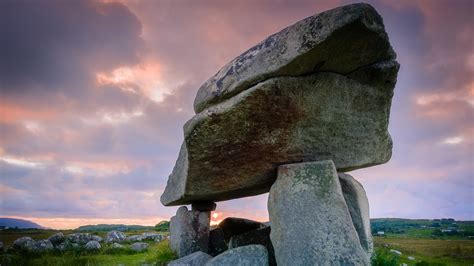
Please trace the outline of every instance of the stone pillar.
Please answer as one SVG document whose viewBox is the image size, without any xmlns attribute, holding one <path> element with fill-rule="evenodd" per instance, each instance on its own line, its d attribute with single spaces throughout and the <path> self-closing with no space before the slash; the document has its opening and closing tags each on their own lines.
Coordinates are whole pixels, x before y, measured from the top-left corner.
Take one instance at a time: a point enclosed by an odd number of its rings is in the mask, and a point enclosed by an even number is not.
<svg viewBox="0 0 474 266">
<path fill-rule="evenodd" d="M 343 194 L 347 205 L 355 228 L 357 232 L 362 246 L 367 252 L 369 257 L 371 257 L 373 252 L 373 243 L 370 225 L 369 204 L 367 196 L 365 191 L 362 185 L 350 175 L 342 173 L 338 173 L 339 177 Z"/>
<path fill-rule="evenodd" d="M 344 197 L 334 163 L 329 160 L 323 161 L 283 165 L 279 167 L 276 181 L 271 188 L 269 195 L 268 206 L 271 225 L 270 237 L 274 247 L 276 260 L 279 266 L 290 265 L 370 265 L 370 258 L 362 246 L 357 232 L 352 222 L 351 216 Z"/>
<path fill-rule="evenodd" d="M 183 206 L 178 209 L 176 215 L 171 218 L 170 227 L 170 245 L 180 258 L 198 251 L 208 253 L 210 222 L 210 214 L 212 210 L 215 210 L 215 203 L 206 203 L 200 202 L 192 205 L 192 210 L 188 210 L 186 206 Z"/>
</svg>

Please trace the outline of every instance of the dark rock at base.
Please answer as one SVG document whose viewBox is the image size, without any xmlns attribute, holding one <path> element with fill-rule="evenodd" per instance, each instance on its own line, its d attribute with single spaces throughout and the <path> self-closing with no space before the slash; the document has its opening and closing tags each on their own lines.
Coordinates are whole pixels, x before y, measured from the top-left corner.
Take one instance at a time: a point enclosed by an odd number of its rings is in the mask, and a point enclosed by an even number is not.
<svg viewBox="0 0 474 266">
<path fill-rule="evenodd" d="M 201 251 L 198 251 L 183 257 L 179 259 L 169 262 L 168 266 L 201 266 L 208 262 L 208 261 L 212 259 L 212 256 Z"/>
<path fill-rule="evenodd" d="M 65 240 L 65 237 L 63 233 L 62 232 L 58 232 L 60 233 L 57 233 L 49 237 L 48 240 L 55 246 L 59 245 L 61 243 Z"/>
<path fill-rule="evenodd" d="M 201 211 L 214 211 L 216 208 L 216 203 L 215 203 L 211 201 L 195 201 L 193 202 L 192 203 L 192 210 Z"/>
<path fill-rule="evenodd" d="M 209 236 L 209 248 L 208 253 L 212 256 L 216 256 L 227 250 L 228 248 L 224 238 L 224 234 L 221 228 L 216 228 L 212 230 L 211 229 Z"/>
<path fill-rule="evenodd" d="M 258 266 L 268 266 L 268 256 L 267 251 L 265 247 L 261 245 L 249 245 L 245 246 L 227 250 L 227 251 L 215 257 L 205 264 L 207 266 L 214 266 L 231 265 L 235 266 L 239 265 Z"/>
<path fill-rule="evenodd" d="M 267 227 L 256 229 L 239 235 L 235 235 L 230 238 L 229 245 L 229 249 L 235 248 L 239 247 L 253 244 L 257 244 L 265 246 L 268 252 L 269 265 L 276 265 L 276 261 L 275 256 L 274 249 L 270 239 L 271 226 L 267 226 Z"/>
<path fill-rule="evenodd" d="M 229 217 L 220 222 L 217 227 L 222 229 L 224 236 L 225 241 L 228 242 L 232 236 L 242 234 L 247 232 L 253 230 L 263 227 L 263 224 L 260 222 L 242 218 L 230 217 Z"/>
</svg>

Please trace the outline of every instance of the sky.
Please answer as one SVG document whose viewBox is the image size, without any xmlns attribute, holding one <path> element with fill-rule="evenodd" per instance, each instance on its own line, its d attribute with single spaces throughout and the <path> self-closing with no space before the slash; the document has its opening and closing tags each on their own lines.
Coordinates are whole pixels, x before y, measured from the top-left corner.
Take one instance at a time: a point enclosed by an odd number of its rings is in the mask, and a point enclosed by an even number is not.
<svg viewBox="0 0 474 266">
<path fill-rule="evenodd" d="M 28 219 L 50 228 L 74 228 L 83 224 L 114 223 L 153 225 L 174 215 L 178 207 L 163 207 L 159 200 L 176 159 L 183 137 L 182 125 L 193 116 L 193 100 L 200 85 L 232 59 L 268 36 L 297 21 L 322 11 L 353 2 L 336 0 L 306 1 L 221 1 L 217 0 L 107 1 L 19 1 L 7 0 L 0 3 L 0 216 Z M 474 219 L 474 40 L 473 1 L 467 0 L 380 0 L 369 1 L 383 17 L 386 29 L 401 66 L 392 105 L 389 129 L 394 143 L 392 159 L 386 164 L 350 172 L 365 187 L 369 200 L 371 217 L 436 218 Z M 231 215 L 264 221 L 268 220 L 267 193 L 259 196 L 220 202 L 212 218 L 213 224 Z"/>
</svg>

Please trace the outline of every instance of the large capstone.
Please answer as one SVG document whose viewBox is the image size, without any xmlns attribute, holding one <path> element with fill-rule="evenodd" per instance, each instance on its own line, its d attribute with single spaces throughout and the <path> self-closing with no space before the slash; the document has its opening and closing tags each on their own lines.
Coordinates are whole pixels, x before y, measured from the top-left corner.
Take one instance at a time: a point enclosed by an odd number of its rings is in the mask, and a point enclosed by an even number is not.
<svg viewBox="0 0 474 266">
<path fill-rule="evenodd" d="M 362 246 L 357 232 L 351 219 L 351 215 L 346 203 L 341 187 L 334 163 L 330 160 L 317 162 L 283 165 L 278 168 L 278 176 L 269 193 L 268 207 L 271 224 L 270 238 L 274 248 L 277 265 L 370 265 L 370 258 Z"/>
<path fill-rule="evenodd" d="M 274 181 L 277 165 L 309 161 L 333 160 L 338 171 L 342 172 L 384 163 L 391 158 L 392 143 L 388 130 L 390 106 L 399 66 L 389 42 L 381 17 L 369 4 L 355 4 L 331 10 L 305 19 L 273 35 L 229 63 L 200 88 L 195 102 L 198 113 L 184 125 L 184 140 L 175 166 L 160 201 L 167 206 L 188 204 L 198 201 L 219 201 L 260 194 L 268 192 Z"/>
<path fill-rule="evenodd" d="M 210 212 L 204 212 L 192 210 L 188 211 L 187 207 L 183 206 L 177 210 L 176 215 L 171 218 L 170 225 L 170 245 L 173 251 L 175 251 L 180 258 L 186 256 L 195 252 L 200 251 L 207 253 L 209 244 L 210 218 Z"/>
<path fill-rule="evenodd" d="M 370 225 L 369 204 L 367 196 L 365 191 L 362 185 L 350 175 L 342 173 L 338 173 L 343 194 L 347 205 L 355 228 L 357 232 L 362 246 L 367 252 L 370 258 L 373 252 L 373 243 Z"/>
</svg>

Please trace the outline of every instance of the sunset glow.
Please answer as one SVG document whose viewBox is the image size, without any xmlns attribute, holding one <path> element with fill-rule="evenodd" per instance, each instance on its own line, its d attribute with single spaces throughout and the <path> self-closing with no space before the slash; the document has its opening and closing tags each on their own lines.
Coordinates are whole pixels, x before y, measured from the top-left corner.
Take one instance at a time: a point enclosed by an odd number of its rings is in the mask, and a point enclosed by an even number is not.
<svg viewBox="0 0 474 266">
<path fill-rule="evenodd" d="M 65 229 L 87 224 L 111 223 L 153 225 L 174 215 L 178 207 L 164 207 L 159 200 L 183 142 L 183 125 L 194 115 L 193 102 L 199 87 L 229 61 L 270 35 L 297 21 L 330 8 L 358 1 L 326 0 L 260 1 L 91 1 L 28 1 L 13 5 L 1 4 L 0 18 L 8 18 L 0 26 L 2 32 L 0 70 L 0 216 L 27 219 L 46 227 Z M 393 140 L 393 156 L 387 164 L 350 172 L 365 187 L 370 203 L 371 217 L 439 218 L 474 219 L 473 207 L 474 107 L 473 1 L 417 1 L 370 0 L 381 16 L 400 65 L 390 116 L 389 130 Z M 211 224 L 215 225 L 227 217 L 239 217 L 268 222 L 267 194 L 257 196 L 216 203 L 218 208 L 212 213 Z"/>
</svg>

